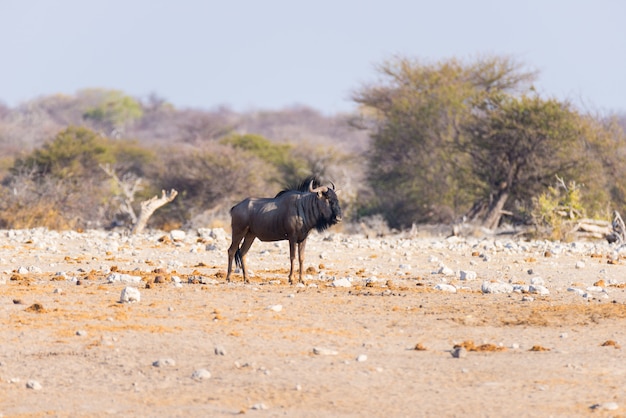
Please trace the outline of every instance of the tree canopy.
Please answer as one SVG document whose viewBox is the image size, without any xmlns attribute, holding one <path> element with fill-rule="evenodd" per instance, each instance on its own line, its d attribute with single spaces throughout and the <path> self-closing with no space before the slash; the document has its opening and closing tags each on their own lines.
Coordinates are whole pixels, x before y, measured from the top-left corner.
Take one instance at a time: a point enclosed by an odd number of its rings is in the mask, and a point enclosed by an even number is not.
<svg viewBox="0 0 626 418">
<path fill-rule="evenodd" d="M 564 102 L 542 97 L 534 91 L 532 84 L 536 74 L 508 57 L 484 57 L 471 62 L 463 62 L 453 59 L 432 64 L 401 58 L 386 62 L 378 69 L 383 79 L 380 83 L 363 87 L 354 94 L 354 100 L 361 105 L 361 117 L 356 125 L 371 130 L 372 142 L 368 157 L 367 174 L 376 199 L 366 211 L 383 213 L 390 225 L 400 228 L 407 227 L 414 223 L 451 221 L 465 215 L 489 228 L 498 226 L 503 215 L 511 215 L 515 221 L 526 221 L 534 198 L 548 187 L 557 175 L 596 187 L 598 180 L 586 175 L 591 166 L 603 171 L 596 158 L 604 154 L 602 143 L 607 136 L 606 130 Z M 613 133 L 612 138 L 624 145 L 623 135 Z M 593 199 L 600 195 L 592 191 Z"/>
</svg>

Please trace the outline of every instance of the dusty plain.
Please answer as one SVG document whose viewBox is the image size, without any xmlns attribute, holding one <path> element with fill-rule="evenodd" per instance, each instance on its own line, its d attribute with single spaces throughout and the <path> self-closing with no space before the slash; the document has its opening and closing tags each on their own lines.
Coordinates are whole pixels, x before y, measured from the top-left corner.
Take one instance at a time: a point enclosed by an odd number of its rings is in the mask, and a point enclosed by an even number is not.
<svg viewBox="0 0 626 418">
<path fill-rule="evenodd" d="M 136 236 L 108 232 L 0 231 L 0 417 L 105 417 L 110 416 L 183 417 L 276 416 L 299 417 L 407 417 L 450 416 L 521 417 L 626 416 L 626 249 L 601 242 L 556 243 L 496 237 L 456 238 L 400 235 L 376 238 L 330 232 L 310 236 L 306 251 L 306 286 L 288 285 L 288 244 L 255 242 L 246 260 L 255 277 L 246 285 L 238 271 L 230 284 L 225 282 L 226 250 L 231 240 L 222 229 L 207 229 L 176 235 L 155 231 Z M 500 294 L 482 293 L 484 283 L 502 282 L 522 286 L 522 290 Z M 120 303 L 120 294 L 127 285 L 139 289 L 140 302 Z M 532 279 L 541 281 L 550 294 L 527 293 Z M 138 283 L 108 280 L 115 276 L 141 278 Z M 457 293 L 434 289 L 437 284 L 453 285 Z M 477 273 L 475 278 L 460 281 L 460 271 Z M 202 379 L 193 374 L 202 368 L 211 374 Z M 463 346 L 458 359 L 452 355 L 455 346 Z"/>
</svg>

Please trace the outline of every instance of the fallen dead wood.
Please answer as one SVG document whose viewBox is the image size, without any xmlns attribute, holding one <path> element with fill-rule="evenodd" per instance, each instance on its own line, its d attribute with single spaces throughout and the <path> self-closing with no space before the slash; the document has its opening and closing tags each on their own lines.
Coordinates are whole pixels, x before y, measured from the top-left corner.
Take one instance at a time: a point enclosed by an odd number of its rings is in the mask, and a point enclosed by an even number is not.
<svg viewBox="0 0 626 418">
<path fill-rule="evenodd" d="M 626 242 L 626 227 L 620 215 L 617 211 L 614 211 L 614 219 L 612 222 L 600 220 L 588 219 L 582 219 L 577 222 L 574 228 L 572 228 L 570 232 L 584 238 L 602 238 L 607 239 L 607 242 L 621 244 Z"/>
</svg>

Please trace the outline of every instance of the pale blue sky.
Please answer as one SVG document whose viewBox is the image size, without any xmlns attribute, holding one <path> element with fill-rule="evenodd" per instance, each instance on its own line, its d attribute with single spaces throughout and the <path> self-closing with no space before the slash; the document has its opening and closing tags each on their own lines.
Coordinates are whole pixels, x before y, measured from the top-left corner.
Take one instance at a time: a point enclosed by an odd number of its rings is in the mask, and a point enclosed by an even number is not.
<svg viewBox="0 0 626 418">
<path fill-rule="evenodd" d="M 510 55 L 540 71 L 538 90 L 545 95 L 573 101 L 589 110 L 626 112 L 626 0 L 533 0 L 529 1 L 451 0 L 405 1 L 393 0 L 205 0 L 0 0 L 0 101 L 12 107 L 39 96 L 57 93 L 73 94 L 79 89 L 91 87 L 118 89 L 139 98 L 155 93 L 181 108 L 213 109 L 224 104 L 239 112 L 256 109 L 276 110 L 300 103 L 330 114 L 355 109 L 349 95 L 363 84 L 379 79 L 374 66 L 395 55 L 433 61 L 453 57 L 468 59 L 487 54 Z"/>
</svg>

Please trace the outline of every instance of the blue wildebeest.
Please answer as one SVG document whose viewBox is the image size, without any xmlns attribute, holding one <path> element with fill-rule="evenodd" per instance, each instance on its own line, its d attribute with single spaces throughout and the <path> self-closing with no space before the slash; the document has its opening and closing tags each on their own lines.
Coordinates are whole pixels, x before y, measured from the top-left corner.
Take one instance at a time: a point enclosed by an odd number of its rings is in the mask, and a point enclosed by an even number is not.
<svg viewBox="0 0 626 418">
<path fill-rule="evenodd" d="M 320 232 L 341 221 L 342 214 L 334 186 L 331 182 L 331 187 L 321 186 L 316 177 L 311 176 L 306 179 L 296 188 L 282 191 L 273 198 L 247 198 L 231 208 L 232 243 L 228 251 L 228 271 L 226 280 L 230 281 L 233 257 L 242 270 L 245 283 L 249 283 L 244 259 L 254 240 L 258 238 L 262 241 L 274 241 L 285 240 L 289 241 L 291 267 L 289 275 L 289 283 L 293 284 L 294 261 L 297 243 L 299 264 L 299 282 L 303 282 L 302 278 L 305 246 L 307 237 L 311 229 L 315 228 Z M 243 238 L 243 245 L 238 246 Z"/>
</svg>

